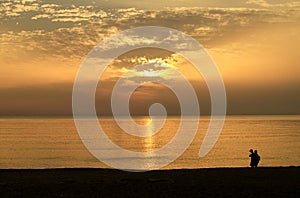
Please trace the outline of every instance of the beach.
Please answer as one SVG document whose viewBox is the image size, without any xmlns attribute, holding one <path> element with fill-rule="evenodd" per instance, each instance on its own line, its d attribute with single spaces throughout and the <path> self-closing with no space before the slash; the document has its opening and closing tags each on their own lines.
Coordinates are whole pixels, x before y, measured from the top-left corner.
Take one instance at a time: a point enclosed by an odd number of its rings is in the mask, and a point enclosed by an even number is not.
<svg viewBox="0 0 300 198">
<path fill-rule="evenodd" d="M 300 193 L 300 167 L 260 167 L 255 169 L 247 168 L 223 168 L 189 169 L 162 170 L 143 172 L 128 172 L 119 170 L 90 168 L 54 169 L 0 169 L 0 193 L 1 197 L 298 197 Z"/>
</svg>

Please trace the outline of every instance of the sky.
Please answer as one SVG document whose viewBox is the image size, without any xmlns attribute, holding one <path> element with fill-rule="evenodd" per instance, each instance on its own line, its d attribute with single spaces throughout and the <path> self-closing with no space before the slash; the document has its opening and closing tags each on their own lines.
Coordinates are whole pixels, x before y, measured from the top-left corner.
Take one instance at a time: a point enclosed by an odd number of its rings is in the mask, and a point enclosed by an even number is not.
<svg viewBox="0 0 300 198">
<path fill-rule="evenodd" d="M 290 0 L 247 0 L 225 1 L 207 0 L 203 1 L 195 0 L 159 0 L 147 1 L 143 0 L 121 1 L 113 0 L 95 1 L 63 0 L 65 1 L 47 0 L 0 0 L 0 115 L 72 115 L 72 86 L 80 65 L 87 55 L 99 42 L 123 30 L 135 27 L 151 25 L 173 28 L 183 32 L 191 36 L 204 46 L 218 66 L 224 81 L 227 95 L 227 114 L 300 114 L 300 53 L 300 1 Z M 96 94 L 96 106 L 98 115 L 111 115 L 110 98 L 112 87 L 120 77 L 127 71 L 128 85 L 141 76 L 158 76 L 169 80 L 173 76 L 170 68 L 175 69 L 187 76 L 199 98 L 201 113 L 210 114 L 210 99 L 208 90 L 202 77 L 196 72 L 191 64 L 178 54 L 171 52 L 154 49 L 144 49 L 124 54 L 110 64 L 101 79 Z M 160 102 L 166 106 L 168 113 L 176 115 L 180 113 L 178 101 L 175 95 L 165 87 L 156 83 L 149 82 L 138 88 L 131 98 L 130 107 L 132 113 L 138 115 L 147 113 L 149 106 L 154 102 Z M 134 66 L 138 64 L 152 64 L 152 71 L 142 68 L 134 70 Z"/>
</svg>

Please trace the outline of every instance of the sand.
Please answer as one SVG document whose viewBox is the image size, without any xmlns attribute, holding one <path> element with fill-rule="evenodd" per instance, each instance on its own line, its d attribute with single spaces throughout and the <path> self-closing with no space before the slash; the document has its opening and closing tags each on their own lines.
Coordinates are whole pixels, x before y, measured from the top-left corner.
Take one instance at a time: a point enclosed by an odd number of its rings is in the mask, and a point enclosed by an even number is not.
<svg viewBox="0 0 300 198">
<path fill-rule="evenodd" d="M 255 169 L 245 168 L 230 168 L 165 170 L 136 173 L 117 170 L 105 169 L 60 169 L 26 170 L 0 170 L 0 196 L 3 197 L 300 197 L 300 167 L 278 167 L 276 168 L 259 168 Z"/>
</svg>

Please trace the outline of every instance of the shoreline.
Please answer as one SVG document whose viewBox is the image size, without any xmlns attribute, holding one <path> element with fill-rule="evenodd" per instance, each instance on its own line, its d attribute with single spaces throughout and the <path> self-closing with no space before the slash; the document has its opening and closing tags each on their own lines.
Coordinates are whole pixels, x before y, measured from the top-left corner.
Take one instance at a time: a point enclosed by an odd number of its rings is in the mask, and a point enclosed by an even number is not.
<svg viewBox="0 0 300 198">
<path fill-rule="evenodd" d="M 0 168 L 0 173 L 1 171 L 14 170 L 25 170 L 23 171 L 40 170 L 104 170 L 114 171 L 133 172 L 144 172 L 163 171 L 171 171 L 190 170 L 209 170 L 216 169 L 214 170 L 229 169 L 251 169 L 250 166 L 246 167 L 247 166 L 239 167 L 210 167 L 190 168 L 178 168 L 168 169 L 148 170 L 139 171 L 133 170 L 124 170 L 111 168 L 99 167 L 66 167 L 40 168 Z M 300 166 L 296 165 L 287 165 L 285 166 L 260 166 L 257 168 L 251 168 L 254 169 L 271 169 L 290 168 L 299 168 L 300 170 Z"/>
<path fill-rule="evenodd" d="M 194 197 L 196 196 L 207 197 L 297 197 L 300 193 L 300 166 L 291 166 L 289 167 L 260 167 L 252 169 L 250 168 L 214 168 L 189 169 L 158 170 L 143 172 L 129 172 L 113 169 L 91 168 L 68 168 L 46 169 L 0 169 L 0 191 L 1 197 L 105 197 Z"/>
</svg>

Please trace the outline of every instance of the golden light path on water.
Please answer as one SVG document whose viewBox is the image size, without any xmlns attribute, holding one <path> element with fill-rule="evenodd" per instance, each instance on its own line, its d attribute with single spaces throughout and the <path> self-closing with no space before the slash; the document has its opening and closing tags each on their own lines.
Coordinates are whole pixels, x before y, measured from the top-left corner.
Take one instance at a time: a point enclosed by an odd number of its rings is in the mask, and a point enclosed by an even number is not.
<svg viewBox="0 0 300 198">
<path fill-rule="evenodd" d="M 154 142 L 153 138 L 152 133 L 153 135 L 153 123 L 151 119 L 152 118 L 146 118 L 145 120 L 147 128 L 147 132 L 146 130 L 147 135 L 149 135 L 149 137 L 147 138 L 145 138 L 145 145 L 144 143 L 146 150 L 150 150 L 153 149 L 153 140 Z"/>
<path fill-rule="evenodd" d="M 153 128 L 153 122 L 151 118 L 145 118 L 145 122 L 147 127 L 146 130 L 147 135 L 149 135 L 149 137 L 145 138 L 144 139 L 144 145 L 145 151 L 149 151 L 153 149 L 154 149 L 153 143 L 154 144 L 155 144 L 155 140 L 152 134 L 154 133 Z M 155 163 L 155 162 L 154 158 L 148 165 L 148 167 L 152 167 Z M 148 157 L 156 157 L 148 153 L 146 153 L 145 156 Z"/>
</svg>

